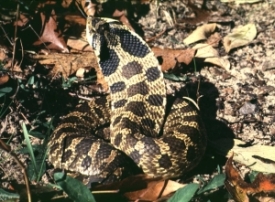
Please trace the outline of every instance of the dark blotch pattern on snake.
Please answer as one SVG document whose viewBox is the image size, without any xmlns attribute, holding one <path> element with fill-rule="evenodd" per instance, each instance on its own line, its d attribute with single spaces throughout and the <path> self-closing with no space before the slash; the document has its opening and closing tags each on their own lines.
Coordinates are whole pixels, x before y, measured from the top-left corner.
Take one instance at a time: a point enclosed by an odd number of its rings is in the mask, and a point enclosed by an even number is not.
<svg viewBox="0 0 275 202">
<path fill-rule="evenodd" d="M 54 131 L 49 144 L 49 160 L 55 167 L 80 173 L 101 182 L 108 177 L 114 180 L 120 179 L 125 173 L 127 169 L 131 169 L 133 161 L 145 173 L 157 177 L 167 178 L 180 176 L 197 165 L 204 153 L 206 145 L 206 136 L 196 107 L 189 101 L 183 98 L 177 98 L 166 115 L 166 89 L 162 73 L 157 60 L 148 46 L 138 35 L 116 21 L 111 19 L 88 17 L 87 22 L 87 39 L 97 55 L 100 68 L 110 88 L 110 96 L 97 98 L 76 108 L 76 110 L 67 115 L 60 125 Z M 102 135 L 102 128 L 110 126 L 109 135 Z"/>
</svg>

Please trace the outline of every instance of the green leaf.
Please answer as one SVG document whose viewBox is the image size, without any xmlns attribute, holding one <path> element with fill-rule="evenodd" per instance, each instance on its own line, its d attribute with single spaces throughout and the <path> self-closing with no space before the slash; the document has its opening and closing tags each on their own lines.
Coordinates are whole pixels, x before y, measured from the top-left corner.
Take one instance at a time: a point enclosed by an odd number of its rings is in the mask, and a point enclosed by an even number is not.
<svg viewBox="0 0 275 202">
<path fill-rule="evenodd" d="M 256 171 L 254 171 L 252 170 L 248 176 L 251 183 L 252 182 L 253 182 L 258 174 L 260 173 Z"/>
<path fill-rule="evenodd" d="M 6 95 L 8 93 L 12 91 L 12 88 L 10 87 L 3 87 L 5 88 L 1 88 L 0 91 L 0 97 L 2 97 Z"/>
<path fill-rule="evenodd" d="M 41 139 L 45 138 L 45 135 L 42 133 L 38 131 L 29 131 L 29 135 L 30 135 L 37 138 Z"/>
<path fill-rule="evenodd" d="M 30 90 L 26 88 L 26 87 L 24 84 L 20 84 L 20 88 L 27 92 L 30 92 Z"/>
<path fill-rule="evenodd" d="M 16 193 L 11 193 L 4 190 L 0 188 L 0 201 L 5 201 L 13 199 L 18 199 L 21 197 Z"/>
<path fill-rule="evenodd" d="M 187 202 L 191 200 L 196 193 L 197 189 L 198 191 L 199 185 L 195 183 L 191 183 L 184 187 L 176 191 L 176 193 L 167 201 L 170 202 Z"/>
<path fill-rule="evenodd" d="M 58 172 L 54 174 L 54 178 L 57 184 L 61 187 L 62 187 L 63 191 L 65 191 L 71 199 L 77 202 L 84 202 L 82 201 L 89 202 L 95 202 L 95 200 L 92 194 L 88 188 L 79 181 L 69 176 L 66 176 L 66 174 L 62 172 Z"/>
<path fill-rule="evenodd" d="M 165 75 L 164 73 L 164 78 L 174 81 L 186 81 L 187 79 L 187 77 L 180 77 L 173 74 L 170 74 L 166 73 Z"/>
<path fill-rule="evenodd" d="M 34 166 L 34 165 L 32 161 L 29 162 L 27 167 L 27 171 L 28 177 L 31 181 L 39 181 L 42 176 L 42 174 L 46 171 L 46 167 L 45 160 L 41 159 L 43 160 L 36 160 L 36 164 L 35 165 L 41 169 L 39 171 L 35 170 L 37 168 L 35 167 Z"/>
<path fill-rule="evenodd" d="M 26 141 L 26 143 L 30 156 L 31 160 L 33 164 L 34 171 L 35 171 L 37 177 L 37 168 L 36 161 L 34 155 L 33 149 L 30 141 L 29 136 L 25 123 L 23 123 L 22 126 L 24 137 Z"/>
<path fill-rule="evenodd" d="M 220 175 L 216 175 L 208 184 L 198 191 L 198 194 L 202 194 L 201 193 L 215 189 L 224 185 L 225 178 L 225 174 L 218 174 Z"/>
<path fill-rule="evenodd" d="M 43 146 L 41 145 L 32 145 L 32 148 L 33 152 L 42 152 L 43 150 Z M 22 148 L 18 150 L 17 151 L 22 154 L 28 154 L 29 153 L 29 149 L 27 147 L 23 147 L 25 148 Z"/>
<path fill-rule="evenodd" d="M 42 145 L 31 145 L 31 153 L 36 154 L 36 155 L 37 156 L 33 157 L 34 159 L 29 162 L 28 163 L 27 171 L 29 179 L 33 181 L 39 181 L 46 170 L 46 166 L 45 162 L 47 154 L 47 148 L 45 148 L 44 144 Z M 18 150 L 19 153 L 24 154 L 30 154 L 30 150 L 28 146 Z M 32 159 L 32 157 L 30 158 Z"/>
<path fill-rule="evenodd" d="M 8 93 L 12 91 L 12 87 L 5 87 L 0 89 L 0 93 L 5 93 L 3 94 Z"/>
<path fill-rule="evenodd" d="M 34 76 L 31 76 L 28 81 L 27 84 L 32 85 L 34 84 Z"/>
<path fill-rule="evenodd" d="M 77 81 L 77 77 L 70 77 L 72 78 L 68 78 L 66 81 L 63 77 L 62 82 L 62 86 L 65 90 L 66 89 L 71 87 L 73 83 Z"/>
</svg>

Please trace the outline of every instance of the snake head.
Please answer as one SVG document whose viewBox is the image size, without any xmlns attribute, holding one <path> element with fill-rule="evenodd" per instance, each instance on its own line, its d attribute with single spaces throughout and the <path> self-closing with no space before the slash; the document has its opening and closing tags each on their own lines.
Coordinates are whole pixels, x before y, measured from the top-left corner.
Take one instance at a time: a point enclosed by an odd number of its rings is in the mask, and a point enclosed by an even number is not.
<svg viewBox="0 0 275 202">
<path fill-rule="evenodd" d="M 89 16 L 87 17 L 86 28 L 86 38 L 88 42 L 92 47 L 97 56 L 99 56 L 100 50 L 100 46 L 101 46 L 100 42 L 101 34 L 98 33 L 98 26 L 103 23 L 100 19 L 101 18 L 95 18 L 91 16 Z"/>
<path fill-rule="evenodd" d="M 106 46 L 107 45 L 106 36 L 109 35 L 110 31 L 110 23 L 119 23 L 118 21 L 110 18 L 102 18 L 90 16 L 87 17 L 86 28 L 86 38 L 89 44 L 91 45 L 95 52 L 97 56 L 99 56 L 102 50 L 102 46 Z"/>
</svg>

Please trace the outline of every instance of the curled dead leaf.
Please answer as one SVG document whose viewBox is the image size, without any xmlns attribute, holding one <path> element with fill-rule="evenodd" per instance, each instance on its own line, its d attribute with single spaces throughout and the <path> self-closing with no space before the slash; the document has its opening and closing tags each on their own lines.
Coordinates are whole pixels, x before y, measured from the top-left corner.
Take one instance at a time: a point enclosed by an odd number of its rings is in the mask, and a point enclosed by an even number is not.
<svg viewBox="0 0 275 202">
<path fill-rule="evenodd" d="M 255 24 L 248 24 L 244 26 L 240 26 L 233 30 L 232 33 L 228 34 L 225 38 L 224 36 L 223 42 L 226 52 L 228 52 L 233 49 L 238 47 L 243 46 L 248 44 L 256 37 L 257 33 L 256 27 Z"/>
<path fill-rule="evenodd" d="M 210 24 L 206 24 L 199 27 L 192 33 L 186 38 L 182 41 L 187 45 L 189 45 L 193 43 L 201 40 L 205 40 L 213 33 L 216 28 L 217 24 L 216 23 L 212 23 Z"/>
<path fill-rule="evenodd" d="M 275 195 L 275 174 L 264 175 L 263 173 L 258 173 L 258 174 L 255 179 L 252 183 L 245 182 L 242 178 L 239 173 L 233 165 L 233 154 L 228 160 L 226 164 L 225 169 L 226 176 L 225 185 L 227 189 L 230 193 L 236 202 L 249 202 L 251 198 L 256 199 L 254 198 L 261 197 L 270 197 L 270 195 Z M 274 202 L 275 198 L 273 198 Z"/>
<path fill-rule="evenodd" d="M 200 43 L 200 44 L 195 45 L 193 48 L 197 50 L 195 57 L 202 58 L 206 58 L 217 57 L 219 56 L 218 51 L 208 44 L 204 43 Z"/>
<path fill-rule="evenodd" d="M 197 50 L 195 57 L 198 58 L 205 58 L 205 60 L 204 61 L 218 66 L 221 67 L 226 68 L 224 69 L 229 70 L 230 68 L 230 62 L 224 57 L 220 57 L 217 50 L 215 49 L 211 46 L 207 44 L 201 43 L 202 44 L 198 44 L 192 48 Z"/>
</svg>

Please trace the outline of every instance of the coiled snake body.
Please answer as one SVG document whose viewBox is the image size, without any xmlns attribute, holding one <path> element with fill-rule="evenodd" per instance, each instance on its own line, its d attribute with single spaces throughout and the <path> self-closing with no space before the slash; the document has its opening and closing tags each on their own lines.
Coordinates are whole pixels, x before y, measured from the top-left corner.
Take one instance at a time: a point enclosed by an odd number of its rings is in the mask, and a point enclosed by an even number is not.
<svg viewBox="0 0 275 202">
<path fill-rule="evenodd" d="M 101 181 L 107 177 L 116 176 L 111 179 L 120 178 L 131 158 L 144 173 L 157 177 L 171 178 L 179 176 L 197 165 L 204 153 L 206 145 L 206 138 L 201 121 L 196 108 L 191 102 L 182 98 L 177 98 L 171 107 L 166 107 L 166 90 L 162 73 L 157 60 L 148 46 L 138 35 L 116 21 L 111 19 L 88 17 L 87 22 L 87 39 L 97 55 L 100 68 L 110 88 L 110 96 L 98 98 L 88 103 L 82 105 L 65 117 L 63 121 L 54 131 L 49 144 L 49 160 L 55 167 L 78 172 Z M 109 137 L 102 137 L 100 128 L 110 123 Z M 108 138 L 110 142 L 105 141 Z"/>
</svg>

